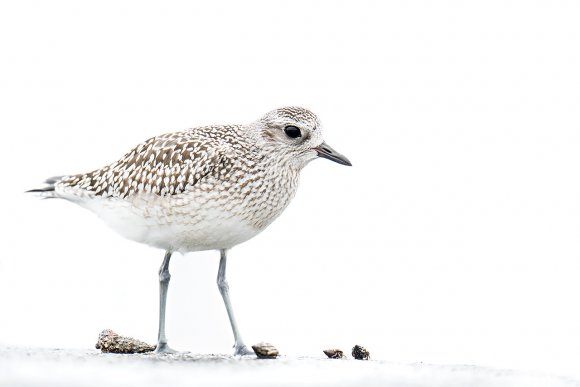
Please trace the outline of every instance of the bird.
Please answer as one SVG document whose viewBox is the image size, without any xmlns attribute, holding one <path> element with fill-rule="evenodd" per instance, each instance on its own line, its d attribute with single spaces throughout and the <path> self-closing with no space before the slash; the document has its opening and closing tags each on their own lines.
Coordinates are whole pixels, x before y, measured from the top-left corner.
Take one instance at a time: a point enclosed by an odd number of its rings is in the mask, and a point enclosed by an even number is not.
<svg viewBox="0 0 580 387">
<path fill-rule="evenodd" d="M 124 238 L 164 250 L 164 257 L 159 270 L 159 319 L 156 354 L 177 353 L 168 344 L 165 328 L 166 301 L 170 278 L 169 265 L 172 254 L 211 250 L 219 251 L 220 255 L 217 283 L 228 315 L 234 338 L 234 355 L 253 355 L 244 342 L 237 325 L 230 299 L 226 270 L 228 252 L 231 248 L 252 238 L 269 226 L 286 208 L 295 195 L 301 170 L 311 161 L 318 158 L 324 158 L 346 166 L 352 165 L 348 159 L 323 141 L 321 121 L 312 111 L 301 107 L 291 106 L 272 110 L 250 124 L 202 126 L 152 137 L 136 146 L 118 160 L 92 172 L 48 178 L 43 187 L 26 191 L 47 198 L 60 198 L 74 203 L 94 213 Z"/>
</svg>

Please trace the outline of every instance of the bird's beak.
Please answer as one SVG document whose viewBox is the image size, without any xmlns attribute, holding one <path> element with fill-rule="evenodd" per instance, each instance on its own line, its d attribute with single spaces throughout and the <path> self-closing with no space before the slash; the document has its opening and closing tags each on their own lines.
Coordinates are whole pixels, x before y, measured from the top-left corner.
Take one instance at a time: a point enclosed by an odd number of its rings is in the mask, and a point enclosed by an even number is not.
<svg viewBox="0 0 580 387">
<path fill-rule="evenodd" d="M 317 153 L 318 156 L 325 158 L 343 165 L 352 166 L 351 162 L 343 155 L 337 152 L 331 147 L 324 142 L 317 147 L 313 148 Z"/>
</svg>

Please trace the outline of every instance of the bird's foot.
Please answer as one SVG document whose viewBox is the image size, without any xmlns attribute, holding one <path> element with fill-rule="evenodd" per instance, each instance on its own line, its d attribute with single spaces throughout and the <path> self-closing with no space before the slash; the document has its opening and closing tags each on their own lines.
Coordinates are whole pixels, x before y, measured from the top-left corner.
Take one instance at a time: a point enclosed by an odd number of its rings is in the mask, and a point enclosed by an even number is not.
<svg viewBox="0 0 580 387">
<path fill-rule="evenodd" d="M 242 344 L 240 345 L 235 345 L 234 348 L 235 348 L 234 352 L 234 356 L 242 356 L 255 355 L 255 352 L 247 347 L 246 345 Z"/>
<path fill-rule="evenodd" d="M 159 354 L 175 354 L 179 353 L 178 351 L 174 350 L 167 345 L 167 343 L 158 343 L 158 344 L 154 352 L 154 353 Z"/>
</svg>

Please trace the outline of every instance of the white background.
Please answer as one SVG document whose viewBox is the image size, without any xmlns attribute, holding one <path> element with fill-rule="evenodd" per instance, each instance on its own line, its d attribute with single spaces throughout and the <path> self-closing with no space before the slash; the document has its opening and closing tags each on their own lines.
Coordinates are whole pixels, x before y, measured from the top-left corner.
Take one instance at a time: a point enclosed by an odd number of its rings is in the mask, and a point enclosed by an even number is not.
<svg viewBox="0 0 580 387">
<path fill-rule="evenodd" d="M 44 201 L 22 194 L 49 176 L 90 171 L 117 159 L 137 143 L 157 134 L 210 123 L 249 123 L 276 106 L 299 105 L 312 109 L 324 121 L 326 141 L 353 161 L 351 169 L 320 159 L 305 168 L 298 195 L 284 214 L 267 231 L 231 251 L 228 271 L 234 307 L 247 344 L 270 340 L 285 354 L 322 355 L 320 350 L 334 346 L 348 350 L 356 343 L 366 345 L 373 358 L 400 362 L 467 363 L 580 376 L 580 315 L 577 308 L 580 291 L 580 126 L 580 5 L 574 1 L 422 1 L 204 2 L 3 2 L 0 6 L 0 110 L 2 190 L 0 204 L 0 344 L 89 348 L 104 327 L 155 343 L 158 301 L 157 270 L 164 252 L 123 240 L 87 211 L 61 200 Z M 174 257 L 168 305 L 168 337 L 173 348 L 197 352 L 229 353 L 233 339 L 216 283 L 218 252 L 204 252 Z"/>
</svg>

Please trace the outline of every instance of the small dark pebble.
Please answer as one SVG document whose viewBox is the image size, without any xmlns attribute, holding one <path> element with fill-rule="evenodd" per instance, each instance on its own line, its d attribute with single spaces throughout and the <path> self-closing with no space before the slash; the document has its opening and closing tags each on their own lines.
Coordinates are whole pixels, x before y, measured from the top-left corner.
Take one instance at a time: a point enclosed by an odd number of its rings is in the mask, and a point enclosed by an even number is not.
<svg viewBox="0 0 580 387">
<path fill-rule="evenodd" d="M 328 349 L 322 351 L 329 357 L 327 358 L 336 359 L 341 359 L 345 358 L 345 356 L 342 350 L 338 349 Z"/>
<path fill-rule="evenodd" d="M 363 347 L 359 345 L 355 345 L 352 349 L 352 355 L 355 359 L 360 360 L 369 360 L 370 356 L 370 354 L 368 350 Z"/>
<path fill-rule="evenodd" d="M 121 336 L 109 329 L 104 329 L 99 335 L 98 341 L 95 345 L 96 349 L 100 349 L 102 353 L 114 353 L 127 354 L 152 352 L 156 347 L 130 337 Z"/>
<path fill-rule="evenodd" d="M 279 353 L 278 351 L 272 344 L 264 342 L 262 342 L 252 346 L 253 349 L 258 358 L 265 359 L 273 359 L 277 357 Z"/>
</svg>

